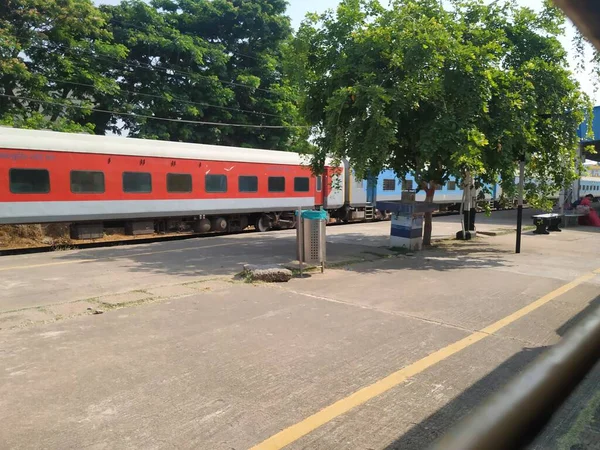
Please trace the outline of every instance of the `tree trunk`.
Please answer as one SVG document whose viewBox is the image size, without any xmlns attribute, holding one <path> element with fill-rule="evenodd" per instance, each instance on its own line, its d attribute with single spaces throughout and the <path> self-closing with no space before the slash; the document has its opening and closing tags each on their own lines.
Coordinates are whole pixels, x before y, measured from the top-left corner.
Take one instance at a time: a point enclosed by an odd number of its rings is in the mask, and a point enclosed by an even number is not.
<svg viewBox="0 0 600 450">
<path fill-rule="evenodd" d="M 423 246 L 425 247 L 431 245 L 432 227 L 432 212 L 426 212 L 424 215 L 423 240 Z M 425 188 L 426 197 L 425 198 L 425 203 L 433 203 L 434 196 L 435 192 L 435 183 L 430 182 L 428 187 Z"/>
</svg>

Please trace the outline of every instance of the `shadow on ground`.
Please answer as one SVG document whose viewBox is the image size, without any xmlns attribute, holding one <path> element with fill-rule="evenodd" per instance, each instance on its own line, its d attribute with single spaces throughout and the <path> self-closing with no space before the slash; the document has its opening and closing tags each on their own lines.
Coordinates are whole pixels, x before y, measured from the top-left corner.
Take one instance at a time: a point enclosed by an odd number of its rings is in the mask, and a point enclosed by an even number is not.
<svg viewBox="0 0 600 450">
<path fill-rule="evenodd" d="M 462 419 L 472 412 L 486 400 L 506 385 L 546 350 L 551 347 L 538 347 L 534 348 L 526 348 L 505 361 L 490 373 L 470 387 L 455 399 L 415 426 L 388 446 L 385 450 L 420 450 L 428 447 L 447 432 Z M 551 422 L 532 444 L 529 450 L 556 449 L 561 439 L 571 431 L 578 414 L 590 397 L 590 392 L 598 392 L 598 384 L 600 380 L 600 363 L 586 380 L 556 414 Z M 561 336 L 597 309 L 600 302 L 600 296 L 592 300 L 587 307 L 556 330 L 557 334 Z M 595 442 L 595 446 L 581 446 L 577 437 L 571 439 L 573 446 L 561 447 L 567 450 L 600 449 L 600 407 L 595 418 L 598 424 L 597 433 L 590 439 L 589 435 L 592 431 L 582 438 L 586 441 Z"/>
<path fill-rule="evenodd" d="M 388 272 L 393 270 L 440 271 L 445 271 L 471 269 L 486 269 L 509 266 L 512 264 L 506 258 L 511 252 L 492 247 L 485 239 L 466 242 L 456 241 L 442 241 L 427 249 L 413 254 L 402 251 L 393 254 L 377 253 L 377 250 L 365 250 L 366 254 L 377 254 L 387 262 L 380 264 L 363 264 L 341 265 L 347 270 L 359 273 L 365 273 Z"/>
<path fill-rule="evenodd" d="M 57 257 L 59 261 L 75 260 L 84 264 L 88 262 L 107 262 L 122 265 L 124 270 L 131 272 L 143 272 L 184 276 L 219 276 L 240 272 L 245 264 L 284 264 L 296 260 L 296 239 L 294 235 L 274 232 L 257 235 L 190 239 L 183 241 L 156 243 L 133 247 L 117 247 L 66 252 Z M 403 269 L 418 270 L 450 270 L 458 268 L 490 268 L 508 264 L 503 259 L 504 252 L 491 247 L 482 239 L 467 243 L 452 241 L 438 241 L 435 247 L 419 253 L 414 257 L 395 258 L 398 263 L 385 264 L 385 270 Z M 399 254 L 388 249 L 388 236 L 376 236 L 360 233 L 345 233 L 328 236 L 327 253 L 329 267 L 349 266 L 358 272 L 365 272 L 382 270 L 381 266 L 370 268 L 356 263 L 389 258 Z"/>
<path fill-rule="evenodd" d="M 287 233 L 272 232 L 256 235 L 210 238 L 202 238 L 151 244 L 133 247 L 118 247 L 68 252 L 56 256 L 58 261 L 76 261 L 83 264 L 97 262 L 121 264 L 124 271 L 196 277 L 210 275 L 228 275 L 240 272 L 245 264 L 284 264 L 296 260 L 296 237 Z M 327 245 L 328 260 L 335 263 L 365 259 L 374 259 L 362 251 L 375 248 L 382 253 L 390 253 L 386 248 L 379 249 L 379 237 L 373 237 L 367 234 L 353 233 L 344 235 L 344 239 L 338 239 L 335 235 Z"/>
</svg>

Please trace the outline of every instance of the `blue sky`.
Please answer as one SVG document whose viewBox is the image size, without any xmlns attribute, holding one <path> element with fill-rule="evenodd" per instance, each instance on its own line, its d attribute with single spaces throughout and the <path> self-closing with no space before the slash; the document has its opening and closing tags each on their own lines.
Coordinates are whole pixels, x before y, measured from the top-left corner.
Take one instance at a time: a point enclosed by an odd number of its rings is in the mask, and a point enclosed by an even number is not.
<svg viewBox="0 0 600 450">
<path fill-rule="evenodd" d="M 288 14 L 291 19 L 293 27 L 297 28 L 305 16 L 309 12 L 323 12 L 328 9 L 334 8 L 338 5 L 340 0 L 288 0 Z M 600 104 L 600 95 L 594 92 L 594 88 L 593 77 L 588 73 L 577 73 L 575 75 L 584 90 L 595 102 L 595 104 Z M 569 51 L 571 61 L 575 61 L 575 55 L 572 48 L 571 41 L 574 34 L 573 29 L 569 27 L 566 37 L 562 39 L 562 43 Z M 533 9 L 539 9 L 542 5 L 542 0 L 516 0 L 520 5 L 529 7 Z M 94 0 L 98 4 L 117 4 L 121 0 Z M 382 4 L 386 4 L 387 0 L 380 0 Z M 591 52 L 588 56 L 591 56 Z"/>
</svg>

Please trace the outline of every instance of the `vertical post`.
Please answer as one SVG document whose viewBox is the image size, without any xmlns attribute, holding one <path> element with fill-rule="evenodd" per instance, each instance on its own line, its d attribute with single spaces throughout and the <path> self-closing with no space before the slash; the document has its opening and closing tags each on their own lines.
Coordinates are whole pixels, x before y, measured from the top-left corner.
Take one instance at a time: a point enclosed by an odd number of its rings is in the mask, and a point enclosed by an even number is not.
<svg viewBox="0 0 600 450">
<path fill-rule="evenodd" d="M 326 229 L 327 219 L 323 220 L 319 219 L 319 243 L 320 249 L 321 269 L 321 273 L 324 273 L 325 266 L 326 252 Z M 320 207 L 320 210 L 323 211 L 323 207 Z"/>
<path fill-rule="evenodd" d="M 523 206 L 524 188 L 525 157 L 521 157 L 521 161 L 519 163 L 519 196 L 518 200 L 517 223 L 516 251 L 518 255 L 521 251 L 521 245 L 522 223 Z"/>
<path fill-rule="evenodd" d="M 574 196 L 574 200 L 579 200 L 581 196 L 581 173 L 578 173 L 579 176 L 575 182 L 576 189 L 573 191 L 577 194 Z M 581 139 L 577 152 L 577 156 L 576 160 L 578 164 L 578 168 L 580 162 L 581 164 L 582 156 L 584 153 L 584 145 L 582 140 Z M 584 155 L 583 162 L 584 164 L 585 162 L 585 157 Z"/>
<path fill-rule="evenodd" d="M 297 244 L 298 250 L 297 248 L 300 274 L 300 278 L 303 278 L 303 266 L 304 234 L 303 229 L 302 210 L 300 206 L 297 211 Z"/>
</svg>

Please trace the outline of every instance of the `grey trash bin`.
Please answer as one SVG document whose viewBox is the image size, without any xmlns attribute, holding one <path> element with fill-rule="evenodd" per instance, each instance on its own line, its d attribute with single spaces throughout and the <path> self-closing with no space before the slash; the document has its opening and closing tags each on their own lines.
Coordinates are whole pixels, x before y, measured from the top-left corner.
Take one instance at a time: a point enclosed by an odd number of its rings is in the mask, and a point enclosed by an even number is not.
<svg viewBox="0 0 600 450">
<path fill-rule="evenodd" d="M 326 231 L 327 215 L 326 211 L 302 211 L 299 218 L 297 228 L 297 257 L 299 262 L 310 264 L 317 264 L 323 267 L 326 260 Z"/>
</svg>

